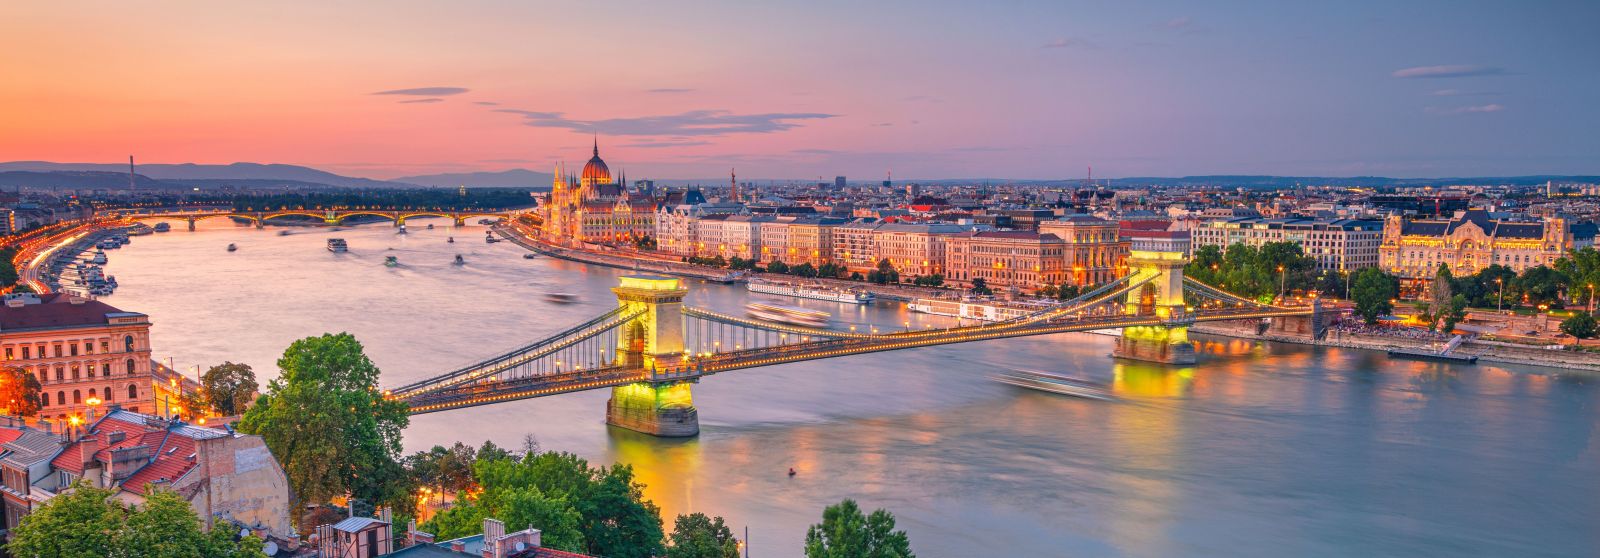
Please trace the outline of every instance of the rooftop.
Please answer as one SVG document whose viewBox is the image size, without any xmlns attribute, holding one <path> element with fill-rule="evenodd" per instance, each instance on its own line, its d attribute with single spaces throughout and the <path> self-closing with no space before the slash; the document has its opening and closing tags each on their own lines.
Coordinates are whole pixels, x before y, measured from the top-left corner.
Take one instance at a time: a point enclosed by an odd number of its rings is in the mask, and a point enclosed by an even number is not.
<svg viewBox="0 0 1600 558">
<path fill-rule="evenodd" d="M 65 328 L 104 325 L 110 324 L 110 317 L 144 317 L 143 314 L 125 312 L 98 300 L 90 300 L 74 297 L 61 292 L 38 295 L 39 302 L 19 305 L 0 305 L 0 331 L 8 331 Z"/>
</svg>

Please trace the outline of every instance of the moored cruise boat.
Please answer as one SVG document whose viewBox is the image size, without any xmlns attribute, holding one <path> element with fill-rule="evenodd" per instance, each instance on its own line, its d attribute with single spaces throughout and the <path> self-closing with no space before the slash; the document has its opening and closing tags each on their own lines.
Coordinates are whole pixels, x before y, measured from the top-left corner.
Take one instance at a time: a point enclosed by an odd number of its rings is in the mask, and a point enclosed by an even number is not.
<svg viewBox="0 0 1600 558">
<path fill-rule="evenodd" d="M 167 232 L 171 230 L 170 224 L 165 222 L 161 222 L 154 225 L 153 231 L 158 233 Z"/>
<path fill-rule="evenodd" d="M 810 327 L 823 327 L 827 326 L 830 315 L 826 312 L 796 307 L 786 306 L 761 302 L 753 302 L 746 305 L 747 316 L 754 318 Z"/>
<path fill-rule="evenodd" d="M 870 304 L 875 298 L 872 293 L 856 289 L 843 289 L 818 286 L 795 285 L 760 281 L 751 281 L 746 285 L 750 292 L 855 304 Z"/>
<path fill-rule="evenodd" d="M 348 248 L 347 242 L 341 238 L 330 238 L 327 242 L 327 251 L 338 253 L 347 252 Z"/>
</svg>

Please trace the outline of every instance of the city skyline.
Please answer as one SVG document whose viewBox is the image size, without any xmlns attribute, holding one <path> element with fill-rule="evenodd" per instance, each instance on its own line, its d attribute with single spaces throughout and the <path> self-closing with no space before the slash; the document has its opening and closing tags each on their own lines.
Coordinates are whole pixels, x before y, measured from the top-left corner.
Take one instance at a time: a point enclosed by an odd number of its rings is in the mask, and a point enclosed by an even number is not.
<svg viewBox="0 0 1600 558">
<path fill-rule="evenodd" d="M 0 151 L 6 159 L 114 163 L 134 152 L 141 162 L 222 164 L 241 161 L 306 165 L 348 175 L 378 178 L 523 168 L 547 173 L 552 162 L 582 162 L 596 133 L 609 160 L 643 178 L 715 178 L 734 165 L 750 177 L 860 177 L 1051 179 L 1078 178 L 1092 164 L 1096 177 L 1243 174 L 1416 177 L 1595 173 L 1600 146 L 1586 92 L 1600 85 L 1599 39 L 1581 29 L 1598 9 L 1579 3 L 1523 7 L 1449 3 L 1299 7 L 1193 6 L 1170 2 L 1137 6 L 1020 4 L 1004 11 L 966 4 L 781 5 L 517 4 L 482 2 L 459 5 L 402 4 L 382 13 L 356 6 L 230 6 L 226 11 L 181 4 L 135 10 L 113 4 L 13 6 L 0 27 L 0 46 L 28 55 L 0 61 L 0 70 L 17 77 L 0 86 Z"/>
</svg>

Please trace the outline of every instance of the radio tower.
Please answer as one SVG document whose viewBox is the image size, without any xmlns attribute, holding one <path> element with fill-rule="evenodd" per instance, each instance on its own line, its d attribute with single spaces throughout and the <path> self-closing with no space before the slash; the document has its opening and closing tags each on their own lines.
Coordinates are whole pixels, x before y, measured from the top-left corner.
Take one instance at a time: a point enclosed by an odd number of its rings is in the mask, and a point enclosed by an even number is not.
<svg viewBox="0 0 1600 558">
<path fill-rule="evenodd" d="M 134 165 L 134 158 L 131 154 L 129 157 L 129 187 L 131 193 L 136 187 Z"/>
<path fill-rule="evenodd" d="M 738 184 L 736 178 L 735 168 L 730 168 L 730 197 L 734 202 L 738 202 L 740 199 Z"/>
</svg>

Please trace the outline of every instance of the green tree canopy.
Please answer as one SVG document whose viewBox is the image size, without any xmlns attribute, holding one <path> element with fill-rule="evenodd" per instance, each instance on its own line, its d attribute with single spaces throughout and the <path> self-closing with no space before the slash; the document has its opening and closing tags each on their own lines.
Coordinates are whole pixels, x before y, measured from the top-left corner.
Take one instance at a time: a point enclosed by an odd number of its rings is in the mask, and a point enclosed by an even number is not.
<svg viewBox="0 0 1600 558">
<path fill-rule="evenodd" d="M 22 518 L 21 524 L 13 530 L 5 551 L 12 556 L 44 558 L 71 558 L 95 556 L 140 556 L 186 558 L 264 558 L 260 539 L 248 536 L 235 542 L 231 529 L 219 528 L 204 532 L 200 519 L 186 500 L 171 491 L 150 486 L 144 503 L 138 506 L 127 506 L 115 499 L 115 490 L 94 488 L 80 481 L 71 490 L 65 491 Z"/>
<path fill-rule="evenodd" d="M 571 454 L 548 452 L 525 454 L 523 459 L 478 459 L 473 468 L 480 492 L 435 517 L 421 528 L 444 539 L 480 533 L 482 520 L 490 517 L 504 521 L 508 526 L 530 525 L 541 530 L 544 544 L 552 548 L 610 557 L 643 558 L 661 555 L 663 534 L 659 512 L 653 503 L 643 498 L 642 486 L 632 481 L 632 468 L 618 465 L 607 468 L 591 468 L 586 461 Z"/>
<path fill-rule="evenodd" d="M 1576 338 L 1580 344 L 1583 339 L 1594 338 L 1600 331 L 1600 324 L 1593 315 L 1587 312 L 1580 312 L 1562 321 L 1559 326 L 1561 331 Z"/>
<path fill-rule="evenodd" d="M 241 432 L 261 435 L 286 472 L 298 504 L 321 503 L 347 493 L 362 501 L 408 509 L 413 502 L 404 472 L 398 461 L 401 450 L 401 431 L 408 423 L 405 403 L 384 398 L 377 388 L 379 370 L 364 354 L 361 344 L 348 332 L 307 338 L 292 342 L 278 362 L 281 376 L 269 383 L 267 392 L 244 415 L 238 425 Z"/>
<path fill-rule="evenodd" d="M 1398 280 L 1377 268 L 1364 268 L 1357 272 L 1351 288 L 1351 298 L 1355 305 L 1354 312 L 1370 325 L 1377 323 L 1380 317 L 1392 313 L 1393 309 L 1392 301 L 1398 294 Z"/>
<path fill-rule="evenodd" d="M 676 517 L 673 530 L 669 537 L 671 543 L 666 552 L 666 558 L 740 558 L 740 544 L 721 517 L 709 517 L 702 513 L 687 514 Z"/>
<path fill-rule="evenodd" d="M 231 416 L 241 413 L 247 402 L 256 392 L 259 387 L 252 369 L 248 364 L 225 362 L 207 370 L 201 377 L 201 395 L 207 405 L 222 416 Z"/>
<path fill-rule="evenodd" d="M 894 530 L 895 522 L 893 515 L 884 509 L 875 510 L 869 515 L 863 515 L 855 501 L 847 499 L 838 504 L 829 506 L 824 510 L 822 523 L 812 525 L 808 530 L 806 536 L 805 554 L 807 558 L 914 558 L 906 532 Z"/>
</svg>

